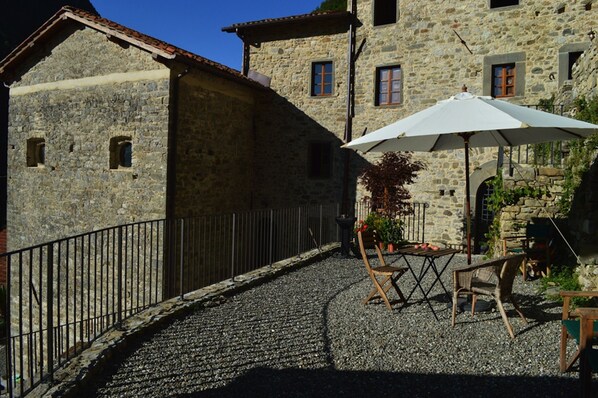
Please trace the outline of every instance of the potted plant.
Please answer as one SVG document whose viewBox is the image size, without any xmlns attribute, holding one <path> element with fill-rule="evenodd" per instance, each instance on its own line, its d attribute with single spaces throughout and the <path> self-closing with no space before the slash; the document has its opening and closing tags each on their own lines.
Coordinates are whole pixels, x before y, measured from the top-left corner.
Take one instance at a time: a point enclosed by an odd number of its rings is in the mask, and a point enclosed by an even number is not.
<svg viewBox="0 0 598 398">
<path fill-rule="evenodd" d="M 401 220 L 392 220 L 387 231 L 387 236 L 388 242 L 387 247 L 388 251 L 392 253 L 395 250 L 404 243 L 403 234 L 403 226 Z"/>
</svg>

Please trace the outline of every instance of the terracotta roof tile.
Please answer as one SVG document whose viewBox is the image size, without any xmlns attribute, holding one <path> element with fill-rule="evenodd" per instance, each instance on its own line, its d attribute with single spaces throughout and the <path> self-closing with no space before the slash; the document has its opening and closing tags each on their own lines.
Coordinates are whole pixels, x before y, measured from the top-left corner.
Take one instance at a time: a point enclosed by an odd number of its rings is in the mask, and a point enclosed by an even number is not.
<svg viewBox="0 0 598 398">
<path fill-rule="evenodd" d="M 347 19 L 350 17 L 351 13 L 347 11 L 321 11 L 319 12 L 313 12 L 308 14 L 304 14 L 277 18 L 273 18 L 247 22 L 234 24 L 230 26 L 222 28 L 222 31 L 229 32 L 234 32 L 238 30 L 244 30 L 267 25 L 288 24 L 288 23 L 303 22 L 312 20 L 329 19 Z"/>
<path fill-rule="evenodd" d="M 34 42 L 43 41 L 48 33 L 69 19 L 74 20 L 101 31 L 108 35 L 112 35 L 157 54 L 168 59 L 173 59 L 206 70 L 224 77 L 257 87 L 264 88 L 253 80 L 246 77 L 236 70 L 152 37 L 86 11 L 65 5 L 60 10 L 7 56 L 4 60 L 0 61 L 0 78 L 10 77 L 10 73 L 18 64 L 21 58 L 25 57 L 35 49 Z"/>
</svg>

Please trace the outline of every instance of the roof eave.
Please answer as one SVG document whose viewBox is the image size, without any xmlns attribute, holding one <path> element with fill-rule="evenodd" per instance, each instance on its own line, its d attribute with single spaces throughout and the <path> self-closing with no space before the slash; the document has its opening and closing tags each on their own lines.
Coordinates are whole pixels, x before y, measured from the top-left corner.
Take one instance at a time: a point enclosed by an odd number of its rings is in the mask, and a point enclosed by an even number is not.
<svg viewBox="0 0 598 398">
<path fill-rule="evenodd" d="M 243 31 L 253 30 L 268 26 L 286 25 L 299 23 L 303 23 L 307 21 L 312 21 L 331 20 L 336 19 L 341 20 L 346 19 L 348 22 L 352 14 L 348 11 L 340 11 L 336 12 L 331 12 L 319 14 L 306 14 L 295 16 L 286 17 L 274 19 L 261 20 L 235 24 L 222 28 L 221 31 L 229 33 L 240 33 Z"/>
</svg>

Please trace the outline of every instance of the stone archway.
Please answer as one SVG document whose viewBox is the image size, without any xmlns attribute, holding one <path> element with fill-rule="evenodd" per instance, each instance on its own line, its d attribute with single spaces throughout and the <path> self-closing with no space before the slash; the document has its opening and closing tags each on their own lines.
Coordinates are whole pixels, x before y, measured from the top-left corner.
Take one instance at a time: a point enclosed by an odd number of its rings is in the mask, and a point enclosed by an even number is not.
<svg viewBox="0 0 598 398">
<path fill-rule="evenodd" d="M 472 217 L 472 225 L 473 253 L 480 253 L 480 243 L 486 239 L 484 235 L 487 231 L 488 223 L 492 221 L 487 219 L 487 215 L 483 206 L 485 196 L 488 194 L 488 181 L 496 175 L 497 169 L 497 161 L 493 160 L 485 163 L 481 166 L 477 167 L 470 177 L 470 198 Z"/>
</svg>

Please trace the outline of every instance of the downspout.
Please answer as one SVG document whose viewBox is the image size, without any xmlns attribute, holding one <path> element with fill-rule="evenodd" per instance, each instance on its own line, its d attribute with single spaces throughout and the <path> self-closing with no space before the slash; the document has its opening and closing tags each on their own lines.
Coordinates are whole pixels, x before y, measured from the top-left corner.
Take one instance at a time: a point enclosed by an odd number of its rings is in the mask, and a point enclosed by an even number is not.
<svg viewBox="0 0 598 398">
<path fill-rule="evenodd" d="M 352 216 L 353 210 L 349 209 L 349 179 L 351 154 L 352 150 L 344 147 L 343 152 L 344 164 L 342 186 L 341 208 L 340 215 L 336 217 L 336 221 L 340 229 L 340 239 L 341 243 L 340 252 L 340 257 L 350 257 L 351 246 L 350 241 L 356 217 Z M 357 0 L 351 0 L 351 9 L 349 33 L 347 80 L 346 117 L 344 140 L 345 144 L 352 140 L 352 120 L 354 116 L 354 93 L 356 41 L 357 13 Z"/>
<path fill-rule="evenodd" d="M 242 73 L 244 76 L 248 76 L 250 63 L 250 45 L 247 40 L 245 36 L 246 35 L 243 35 L 239 29 L 236 29 L 236 35 L 240 38 L 243 43 L 242 66 Z"/>
</svg>

